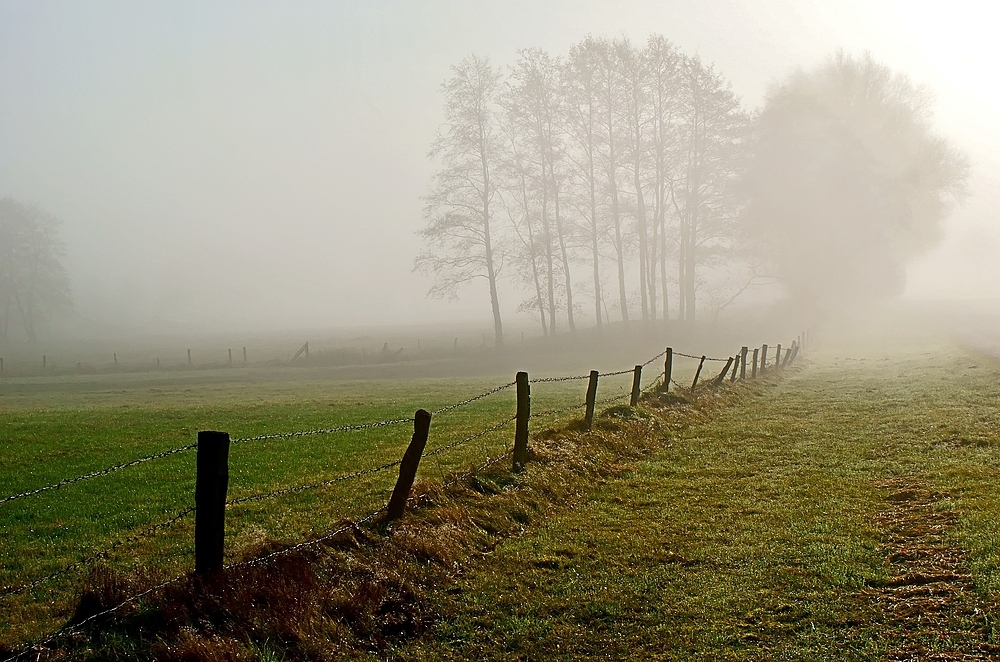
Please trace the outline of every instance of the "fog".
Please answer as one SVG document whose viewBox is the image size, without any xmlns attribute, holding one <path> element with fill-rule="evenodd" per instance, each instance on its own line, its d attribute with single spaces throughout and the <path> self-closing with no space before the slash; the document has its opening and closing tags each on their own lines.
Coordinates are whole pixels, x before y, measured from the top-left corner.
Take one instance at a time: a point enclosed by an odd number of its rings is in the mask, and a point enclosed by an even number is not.
<svg viewBox="0 0 1000 662">
<path fill-rule="evenodd" d="M 1000 299 L 999 133 L 994 122 L 1000 111 L 993 50 L 998 10 L 976 3 L 941 3 L 798 0 L 614 2 L 571 1 L 470 3 L 423 0 L 410 2 L 254 3 L 5 2 L 0 7 L 0 196 L 36 204 L 60 219 L 74 309 L 62 326 L 79 335 L 310 328 L 359 325 L 490 322 L 489 296 L 482 281 L 460 287 L 457 300 L 430 299 L 431 277 L 411 270 L 424 244 L 416 234 L 425 224 L 424 204 L 437 164 L 426 155 L 444 118 L 441 85 L 459 62 L 473 52 L 503 66 L 513 64 L 519 48 L 536 47 L 561 56 L 589 34 L 643 43 L 651 33 L 662 34 L 684 52 L 716 66 L 748 110 L 759 109 L 770 86 L 800 69 L 816 68 L 838 50 L 872 57 L 936 93 L 933 127 L 970 159 L 969 196 L 948 217 L 938 244 L 908 264 L 904 297 L 915 300 Z M 502 315 L 515 328 L 533 324 L 529 313 L 517 312 L 522 285 L 501 279 Z M 579 324 L 592 326 L 594 317 L 585 301 Z"/>
</svg>

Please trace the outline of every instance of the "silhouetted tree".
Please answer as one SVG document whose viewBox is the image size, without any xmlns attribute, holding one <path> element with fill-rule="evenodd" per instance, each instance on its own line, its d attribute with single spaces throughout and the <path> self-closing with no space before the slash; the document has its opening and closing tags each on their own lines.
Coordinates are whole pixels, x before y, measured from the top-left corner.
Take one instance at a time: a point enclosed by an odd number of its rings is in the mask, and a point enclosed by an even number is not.
<svg viewBox="0 0 1000 662">
<path fill-rule="evenodd" d="M 431 296 L 455 296 L 458 285 L 483 277 L 488 281 L 497 347 L 503 346 L 503 330 L 498 295 L 497 280 L 502 266 L 505 247 L 497 228 L 495 199 L 498 193 L 499 179 L 496 175 L 503 145 L 498 132 L 497 103 L 501 79 L 500 74 L 487 59 L 472 55 L 453 68 L 453 76 L 441 87 L 445 97 L 445 121 L 431 149 L 430 156 L 439 158 L 442 166 L 436 173 L 434 186 L 425 199 L 427 224 L 419 233 L 430 246 L 416 258 L 415 269 L 432 273 L 437 281 L 430 291 Z"/>
<path fill-rule="evenodd" d="M 60 259 L 64 254 L 64 246 L 58 237 L 58 220 L 38 207 L 21 203 L 9 197 L 0 200 L 0 343 L 10 339 L 11 321 L 18 320 L 28 341 L 35 342 L 38 323 L 47 315 L 68 308 L 71 303 L 69 281 Z"/>
<path fill-rule="evenodd" d="M 806 301 L 836 306 L 849 299 L 878 297 L 900 293 L 905 283 L 905 267 L 910 259 L 937 242 L 943 217 L 965 189 L 968 165 L 964 157 L 931 130 L 931 95 L 866 54 L 857 59 L 839 53 L 826 64 L 808 72 L 801 71 L 770 91 L 757 123 L 751 161 L 744 181 L 752 227 L 771 250 L 778 269 L 794 296 Z"/>
</svg>

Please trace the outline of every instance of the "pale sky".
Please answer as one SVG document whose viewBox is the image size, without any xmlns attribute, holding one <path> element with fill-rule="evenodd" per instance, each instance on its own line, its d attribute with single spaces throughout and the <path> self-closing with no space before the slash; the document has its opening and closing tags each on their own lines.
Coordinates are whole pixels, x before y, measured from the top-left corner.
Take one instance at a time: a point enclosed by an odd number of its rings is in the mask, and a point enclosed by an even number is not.
<svg viewBox="0 0 1000 662">
<path fill-rule="evenodd" d="M 998 175 L 1000 88 L 996 83 L 996 27 L 1000 15 L 989 3 L 789 0 L 610 2 L 584 1 L 476 2 L 435 0 L 332 2 L 56 2 L 0 0 L 0 195 L 35 202 L 61 218 L 81 329 L 109 320 L 114 328 L 262 329 L 463 319 L 488 321 L 488 298 L 473 285 L 456 302 L 427 300 L 428 280 L 411 272 L 423 220 L 421 196 L 427 191 L 434 166 L 425 156 L 442 117 L 439 87 L 455 64 L 472 51 L 509 64 L 520 47 L 540 47 L 559 55 L 589 33 L 644 41 L 650 33 L 661 33 L 685 51 L 715 64 L 750 108 L 758 107 L 768 86 L 798 67 L 816 66 L 840 47 L 853 54 L 865 51 L 937 92 L 937 127 L 973 160 L 972 197 L 950 219 L 944 244 L 912 268 L 908 297 L 1000 297 L 1000 190 Z M 510 291 L 503 302 L 506 319 L 515 320 L 519 296 Z"/>
</svg>

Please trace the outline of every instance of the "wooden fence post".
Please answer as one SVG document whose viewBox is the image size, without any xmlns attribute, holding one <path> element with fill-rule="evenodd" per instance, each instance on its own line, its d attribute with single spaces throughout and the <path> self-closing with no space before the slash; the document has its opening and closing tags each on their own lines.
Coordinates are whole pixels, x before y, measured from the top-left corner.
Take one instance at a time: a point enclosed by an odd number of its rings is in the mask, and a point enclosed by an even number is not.
<svg viewBox="0 0 1000 662">
<path fill-rule="evenodd" d="M 796 344 L 797 345 L 793 345 L 791 356 L 788 361 L 789 365 L 793 365 L 799 351 L 800 346 Z"/>
<path fill-rule="evenodd" d="M 232 351 L 230 347 L 228 350 L 228 361 L 229 365 L 232 365 L 233 361 L 232 356 Z"/>
<path fill-rule="evenodd" d="M 243 363 L 247 363 L 247 349 L 245 346 L 242 348 L 243 358 Z"/>
<path fill-rule="evenodd" d="M 745 382 L 746 376 L 746 372 L 747 356 L 749 350 L 747 346 L 742 346 L 740 354 L 741 358 L 740 375 L 740 380 Z"/>
<path fill-rule="evenodd" d="M 698 382 L 702 369 L 707 357 L 703 355 L 701 358 L 693 380 L 691 388 L 691 391 L 694 392 Z"/>
<path fill-rule="evenodd" d="M 664 386 L 663 388 L 664 392 L 669 392 L 669 388 L 672 377 L 672 369 L 673 351 L 671 347 L 667 347 L 666 350 L 666 354 L 664 368 Z"/>
<path fill-rule="evenodd" d="M 118 361 L 116 351 L 113 355 L 114 364 L 117 368 L 118 364 Z"/>
<path fill-rule="evenodd" d="M 522 471 L 527 461 L 528 425 L 530 417 L 530 386 L 527 372 L 521 371 L 516 374 L 517 404 L 515 428 L 515 440 L 513 452 L 513 471 Z"/>
<path fill-rule="evenodd" d="M 592 428 L 593 420 L 595 412 L 596 401 L 596 397 L 598 385 L 599 372 L 593 369 L 590 373 L 588 387 L 586 397 L 585 424 L 585 429 L 589 432 Z"/>
<path fill-rule="evenodd" d="M 220 571 L 223 565 L 225 514 L 228 485 L 228 459 L 230 440 L 229 434 L 225 432 L 209 431 L 200 431 L 198 435 L 197 457 L 196 462 L 197 469 L 195 493 L 195 574 L 202 574 Z"/>
<path fill-rule="evenodd" d="M 47 357 L 44 353 L 43 355 L 43 359 L 42 366 L 44 368 L 46 368 L 47 362 Z"/>
<path fill-rule="evenodd" d="M 763 343 L 762 348 L 760 363 L 760 371 L 761 373 L 765 372 L 767 365 L 767 355 L 768 345 Z"/>
<path fill-rule="evenodd" d="M 398 479 L 387 506 L 385 520 L 388 521 L 397 519 L 403 514 L 408 497 L 414 481 L 421 457 L 427 442 L 432 414 L 420 408 L 415 414 L 414 421 L 414 433 L 401 461 Z"/>
<path fill-rule="evenodd" d="M 187 349 L 187 361 L 189 365 L 192 363 L 191 349 Z"/>
<path fill-rule="evenodd" d="M 633 381 L 631 393 L 630 404 L 631 407 L 636 407 L 638 404 L 640 393 L 641 375 L 642 365 L 635 365 L 633 373 Z"/>
<path fill-rule="evenodd" d="M 756 380 L 758 368 L 758 364 L 759 348 L 755 347 L 753 351 L 752 362 L 752 373 L 751 378 Z"/>
<path fill-rule="evenodd" d="M 728 361 L 722 370 L 717 377 L 713 380 L 712 385 L 714 387 L 720 386 L 734 361 L 734 357 L 729 357 Z"/>
<path fill-rule="evenodd" d="M 796 346 L 795 342 L 793 340 L 793 345 L 786 352 L 785 358 L 781 365 L 782 365 L 782 368 L 786 367 L 789 363 L 793 352 Z"/>
<path fill-rule="evenodd" d="M 741 364 L 741 354 L 737 353 L 735 357 L 730 378 L 730 382 L 733 383 L 737 380 L 739 368 Z"/>
<path fill-rule="evenodd" d="M 4 362 L 2 357 L 0 357 L 0 375 L 2 375 L 4 371 Z"/>
<path fill-rule="evenodd" d="M 774 365 L 775 369 L 780 369 L 781 365 L 781 360 L 782 348 L 781 344 L 776 344 L 775 361 Z"/>
</svg>

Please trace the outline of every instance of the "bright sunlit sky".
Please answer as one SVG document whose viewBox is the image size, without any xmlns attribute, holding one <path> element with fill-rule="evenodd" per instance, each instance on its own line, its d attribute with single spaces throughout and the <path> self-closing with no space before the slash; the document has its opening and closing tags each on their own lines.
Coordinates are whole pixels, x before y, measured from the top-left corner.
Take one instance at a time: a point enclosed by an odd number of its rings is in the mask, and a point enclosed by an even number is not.
<svg viewBox="0 0 1000 662">
<path fill-rule="evenodd" d="M 62 219 L 80 329 L 267 328 L 489 318 L 488 299 L 474 286 L 456 302 L 426 300 L 428 281 L 411 270 L 433 165 L 425 155 L 442 117 L 439 87 L 462 57 L 476 51 L 501 64 L 512 63 L 517 48 L 537 46 L 559 55 L 589 33 L 642 40 L 655 31 L 717 66 L 750 108 L 760 105 L 767 88 L 797 67 L 813 67 L 842 47 L 851 54 L 870 49 L 875 57 L 937 92 L 936 125 L 973 161 L 972 195 L 949 221 L 944 243 L 912 267 L 908 297 L 1000 297 L 999 160 L 1000 85 L 996 85 L 996 28 L 1000 14 L 990 3 L 786 0 L 660 0 L 655 2 L 537 1 L 475 2 L 437 0 L 332 2 L 59 2 L 0 0 L 0 194 L 39 204 Z M 511 319 L 520 297 L 508 293 L 503 307 Z"/>
</svg>

